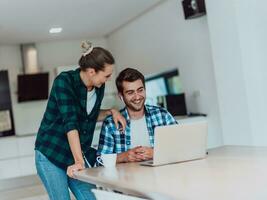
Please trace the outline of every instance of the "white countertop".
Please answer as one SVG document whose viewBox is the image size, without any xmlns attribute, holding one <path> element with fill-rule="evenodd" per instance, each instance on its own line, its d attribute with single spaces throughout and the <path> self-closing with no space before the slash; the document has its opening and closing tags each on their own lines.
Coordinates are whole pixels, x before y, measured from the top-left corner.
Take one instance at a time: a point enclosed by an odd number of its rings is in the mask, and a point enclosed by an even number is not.
<svg viewBox="0 0 267 200">
<path fill-rule="evenodd" d="M 115 169 L 108 169 L 101 167 L 84 170 L 76 173 L 76 178 L 92 183 L 118 190 L 130 194 L 147 197 L 154 199 L 207 200 L 267 200 L 267 147 L 224 146 L 209 151 L 209 155 L 206 159 L 175 164 L 157 167 L 149 167 L 141 166 L 136 163 L 118 164 Z"/>
</svg>

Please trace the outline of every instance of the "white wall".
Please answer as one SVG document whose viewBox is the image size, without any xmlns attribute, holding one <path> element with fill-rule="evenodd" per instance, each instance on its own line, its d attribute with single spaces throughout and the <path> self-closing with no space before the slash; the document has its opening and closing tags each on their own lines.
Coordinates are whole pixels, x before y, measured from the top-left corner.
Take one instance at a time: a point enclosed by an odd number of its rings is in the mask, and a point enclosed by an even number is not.
<svg viewBox="0 0 267 200">
<path fill-rule="evenodd" d="M 254 1 L 242 0 L 236 0 L 235 2 L 237 21 L 240 41 L 241 47 L 241 51 L 245 83 L 250 120 L 252 134 L 252 138 L 251 145 L 267 145 L 267 134 L 266 136 L 267 128 L 266 118 L 267 108 L 267 94 L 266 90 L 267 70 L 266 65 L 267 63 L 266 59 L 267 45 L 266 34 L 267 36 L 266 17 L 266 11 L 267 2 L 263 0 Z"/>
<path fill-rule="evenodd" d="M 188 110 L 192 112 L 200 112 L 208 114 L 209 128 L 208 144 L 211 148 L 222 144 L 221 129 L 215 80 L 214 75 L 207 19 L 206 17 L 190 20 L 184 20 L 181 2 L 176 0 L 168 0 L 158 6 L 144 15 L 140 17 L 108 36 L 108 44 L 116 59 L 118 71 L 126 67 L 134 67 L 142 71 L 145 75 L 162 71 L 175 67 L 179 69 L 184 90 L 186 94 Z"/>
<path fill-rule="evenodd" d="M 214 66 L 217 85 L 218 96 L 222 122 L 224 143 L 226 144 L 253 145 L 267 145 L 266 127 L 267 95 L 265 86 L 266 82 L 266 60 L 267 44 L 266 37 L 267 33 L 266 22 L 266 10 L 267 2 L 262 0 L 257 1 L 241 0 L 232 0 L 222 1 L 206 0 L 208 12 L 208 19 L 214 62 Z"/>
<path fill-rule="evenodd" d="M 17 97 L 16 93 L 17 89 L 17 74 L 22 73 L 22 65 L 19 45 L 13 45 L 9 46 L 0 46 L 0 69 L 8 69 L 11 89 L 11 94 L 13 109 L 16 133 L 18 135 L 31 134 L 37 132 L 42 118 L 44 113 L 47 102 L 46 100 L 40 101 L 33 101 L 22 103 L 17 103 Z M 50 88 L 54 78 L 56 74 L 55 71 L 56 67 L 60 66 L 71 65 L 77 65 L 79 59 L 81 55 L 81 51 L 80 47 L 81 43 L 81 40 L 76 40 L 72 41 L 62 41 L 58 42 L 38 43 L 36 45 L 38 52 L 39 64 L 44 72 L 49 72 L 50 80 Z M 102 38 L 97 39 L 90 40 L 97 46 L 107 47 L 106 39 Z M 111 90 L 112 87 L 107 86 L 107 90 Z"/>
<path fill-rule="evenodd" d="M 214 63 L 214 67 L 217 86 L 218 95 L 223 131 L 224 144 L 247 144 L 251 141 L 249 116 L 244 76 L 242 65 L 240 42 L 236 19 L 235 6 L 233 0 L 223 1 L 219 1 L 207 0 L 206 4 L 208 12 L 208 20 Z"/>
</svg>

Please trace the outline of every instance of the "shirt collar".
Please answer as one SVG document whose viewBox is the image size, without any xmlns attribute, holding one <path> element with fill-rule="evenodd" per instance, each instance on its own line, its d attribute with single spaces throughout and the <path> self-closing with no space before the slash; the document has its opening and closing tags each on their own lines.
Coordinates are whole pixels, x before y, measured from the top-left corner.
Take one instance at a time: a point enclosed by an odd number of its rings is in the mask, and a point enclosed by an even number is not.
<svg viewBox="0 0 267 200">
<path fill-rule="evenodd" d="M 80 72 L 81 70 L 82 69 L 78 68 L 74 71 L 73 75 L 74 83 L 75 87 L 79 89 L 79 88 L 84 87 L 84 88 L 87 92 L 87 89 L 80 76 Z M 100 90 L 100 88 L 104 88 L 105 86 L 105 84 L 104 84 L 99 88 L 95 87 L 96 94 L 98 95 Z"/>
<path fill-rule="evenodd" d="M 131 120 L 129 115 L 128 112 L 127 108 L 125 106 L 121 111 L 122 116 L 126 119 L 127 123 L 130 123 L 130 119 Z M 144 106 L 145 110 L 144 108 L 145 112 L 145 117 L 148 117 L 149 114 L 149 110 L 147 106 L 145 104 Z"/>
<path fill-rule="evenodd" d="M 73 74 L 74 84 L 77 88 L 78 87 L 82 86 L 86 88 L 86 87 L 82 81 L 80 75 L 80 73 L 81 69 L 79 68 L 77 68 L 74 72 Z"/>
</svg>

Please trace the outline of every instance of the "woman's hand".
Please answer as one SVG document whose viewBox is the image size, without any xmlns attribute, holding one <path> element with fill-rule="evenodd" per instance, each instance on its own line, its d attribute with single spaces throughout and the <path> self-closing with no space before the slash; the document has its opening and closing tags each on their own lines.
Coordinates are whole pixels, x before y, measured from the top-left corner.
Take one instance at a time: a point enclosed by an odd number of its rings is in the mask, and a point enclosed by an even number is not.
<svg viewBox="0 0 267 200">
<path fill-rule="evenodd" d="M 118 130 L 124 133 L 126 126 L 126 119 L 122 116 L 120 112 L 114 109 L 109 110 L 111 111 L 113 118 L 113 119 Z M 119 127 L 119 125 L 120 123 L 122 127 Z"/>
<path fill-rule="evenodd" d="M 85 168 L 84 163 L 78 162 L 80 163 L 76 163 L 70 166 L 68 166 L 67 171 L 67 175 L 72 178 L 74 177 L 74 172 L 79 171 Z"/>
</svg>

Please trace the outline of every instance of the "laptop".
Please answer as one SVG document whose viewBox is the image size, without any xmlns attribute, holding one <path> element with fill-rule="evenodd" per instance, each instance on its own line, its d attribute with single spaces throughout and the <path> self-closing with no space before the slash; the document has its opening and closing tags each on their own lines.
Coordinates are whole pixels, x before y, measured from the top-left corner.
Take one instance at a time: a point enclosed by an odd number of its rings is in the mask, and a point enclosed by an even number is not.
<svg viewBox="0 0 267 200">
<path fill-rule="evenodd" d="M 204 122 L 194 122 L 185 124 L 181 124 L 165 126 L 156 127 L 155 132 L 154 153 L 153 160 L 151 160 L 140 162 L 141 165 L 150 166 L 157 166 L 188 161 L 205 158 L 206 156 L 207 127 L 207 122 L 203 121 Z"/>
</svg>

